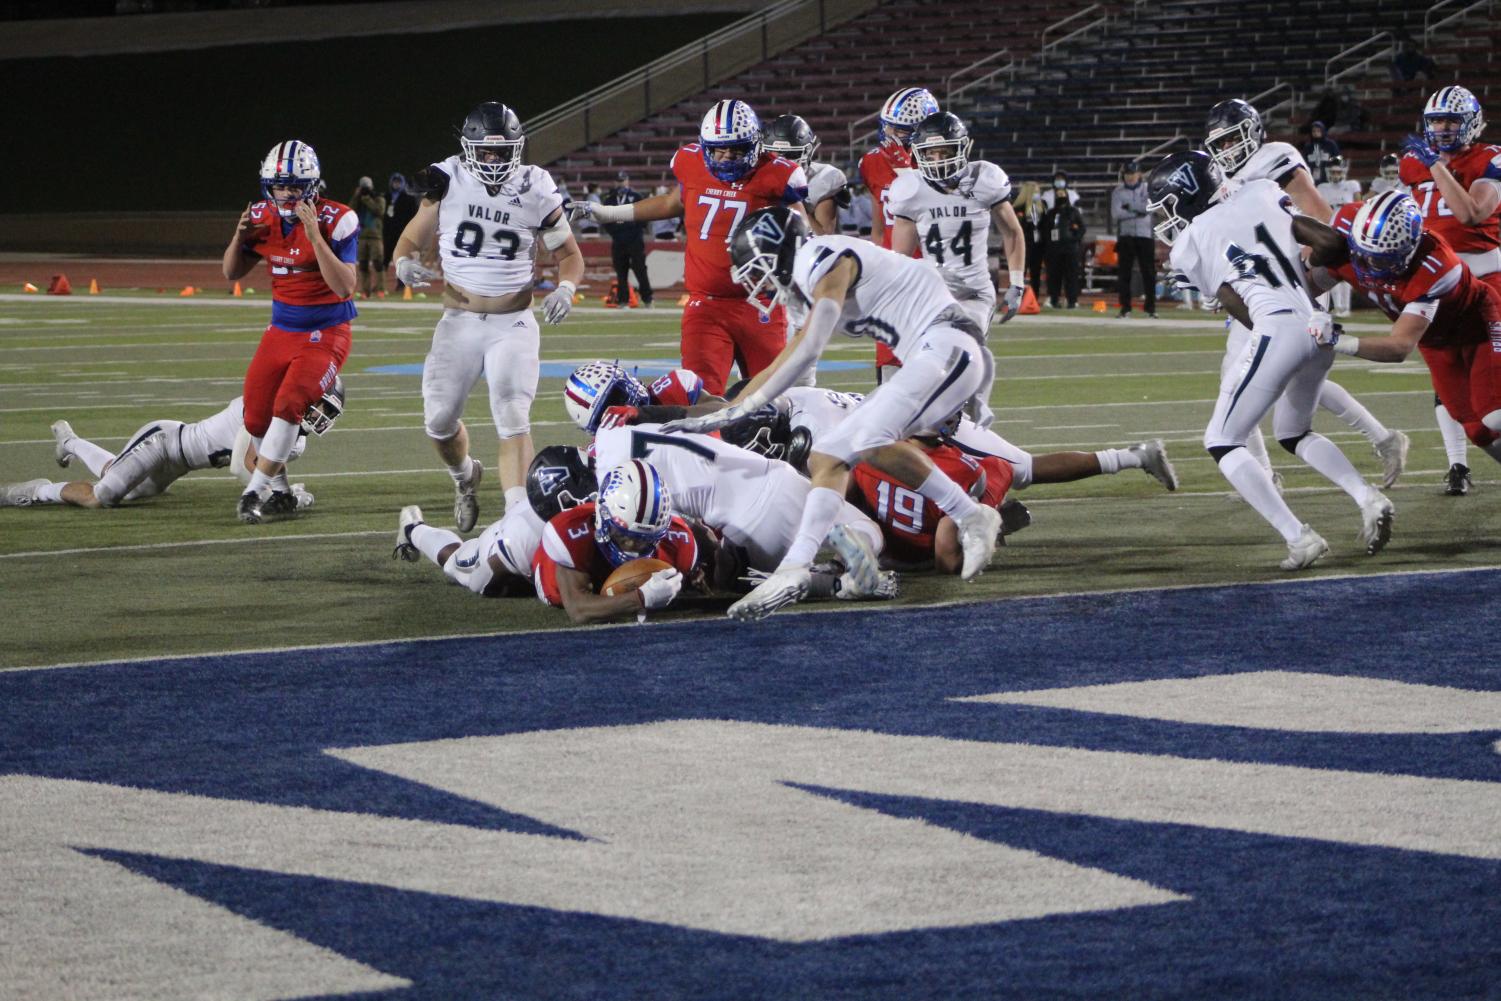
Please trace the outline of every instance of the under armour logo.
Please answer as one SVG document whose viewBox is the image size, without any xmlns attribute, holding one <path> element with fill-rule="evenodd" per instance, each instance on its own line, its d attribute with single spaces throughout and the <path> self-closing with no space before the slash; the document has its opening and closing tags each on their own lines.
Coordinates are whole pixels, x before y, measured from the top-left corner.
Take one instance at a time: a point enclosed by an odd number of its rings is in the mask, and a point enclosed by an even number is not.
<svg viewBox="0 0 1501 1001">
<path fill-rule="evenodd" d="M 752 226 L 750 232 L 753 238 L 759 241 L 763 240 L 775 244 L 779 244 L 785 239 L 785 231 L 777 218 L 769 212 L 760 217 Z"/>
<path fill-rule="evenodd" d="M 1169 183 L 1189 195 L 1196 195 L 1199 190 L 1199 180 L 1190 163 L 1184 163 L 1169 176 Z"/>
<path fill-rule="evenodd" d="M 544 495 L 550 495 L 554 493 L 564 484 L 568 476 L 568 468 L 561 466 L 547 466 L 538 468 L 533 475 L 536 482 Z"/>
</svg>

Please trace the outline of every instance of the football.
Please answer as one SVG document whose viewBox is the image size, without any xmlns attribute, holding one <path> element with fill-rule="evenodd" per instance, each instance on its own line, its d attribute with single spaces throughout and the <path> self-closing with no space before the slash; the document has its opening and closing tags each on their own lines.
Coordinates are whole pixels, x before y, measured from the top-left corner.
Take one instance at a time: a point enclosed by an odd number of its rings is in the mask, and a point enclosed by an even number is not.
<svg viewBox="0 0 1501 1001">
<path fill-rule="evenodd" d="M 601 593 L 606 596 L 614 596 L 637 591 L 655 572 L 671 569 L 672 565 L 660 559 L 646 557 L 629 561 L 616 568 L 604 582 Z"/>
</svg>

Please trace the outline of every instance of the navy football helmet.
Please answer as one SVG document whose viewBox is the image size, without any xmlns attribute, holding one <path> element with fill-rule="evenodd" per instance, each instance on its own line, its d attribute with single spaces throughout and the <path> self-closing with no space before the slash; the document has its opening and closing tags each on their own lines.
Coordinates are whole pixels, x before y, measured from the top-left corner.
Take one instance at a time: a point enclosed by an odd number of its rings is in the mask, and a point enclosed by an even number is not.
<svg viewBox="0 0 1501 1001">
<path fill-rule="evenodd" d="M 528 502 L 539 518 L 546 522 L 561 512 L 593 498 L 598 490 L 596 476 L 589 458 L 583 450 L 574 446 L 554 445 L 536 452 L 527 472 L 526 487 Z"/>
<path fill-rule="evenodd" d="M 490 186 L 498 186 L 514 175 L 520 167 L 525 137 L 523 128 L 515 112 L 500 102 L 488 101 L 479 105 L 469 113 L 459 130 L 464 166 L 481 182 Z"/>
<path fill-rule="evenodd" d="M 792 286 L 792 269 L 797 252 L 810 237 L 810 230 L 803 216 L 787 206 L 774 206 L 750 212 L 732 232 L 730 240 L 731 276 L 745 289 L 752 304 L 765 316 L 769 316 L 776 305 L 784 302 Z"/>
<path fill-rule="evenodd" d="M 819 139 L 809 125 L 801 116 L 788 114 L 775 119 L 764 129 L 763 148 L 797 163 L 807 171 L 820 144 Z"/>
<path fill-rule="evenodd" d="M 1224 176 L 1217 162 L 1207 153 L 1197 150 L 1175 152 L 1162 160 L 1149 174 L 1147 196 L 1149 210 L 1162 213 L 1165 218 L 1153 229 L 1156 237 L 1170 246 L 1195 218 L 1223 198 L 1226 190 Z"/>
<path fill-rule="evenodd" d="M 1266 132 L 1258 111 L 1246 101 L 1239 99 L 1230 99 L 1217 104 L 1210 110 L 1206 124 L 1204 148 L 1228 177 L 1232 176 L 1244 166 L 1264 143 Z"/>
</svg>

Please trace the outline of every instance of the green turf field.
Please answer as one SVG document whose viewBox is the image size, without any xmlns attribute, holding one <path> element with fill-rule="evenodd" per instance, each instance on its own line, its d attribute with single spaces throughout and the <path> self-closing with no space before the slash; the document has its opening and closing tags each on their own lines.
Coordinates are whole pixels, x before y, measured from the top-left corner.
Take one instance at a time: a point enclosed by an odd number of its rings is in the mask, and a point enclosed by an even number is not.
<svg viewBox="0 0 1501 1001">
<path fill-rule="evenodd" d="M 568 626 L 562 614 L 531 600 L 484 601 L 445 583 L 435 567 L 391 560 L 396 513 L 405 504 L 420 503 L 434 524 L 451 523 L 451 483 L 422 431 L 419 376 L 370 372 L 371 367 L 420 364 L 438 311 L 436 305 L 384 303 L 363 308 L 345 375 L 350 405 L 339 426 L 290 468 L 318 498 L 314 509 L 281 524 L 248 527 L 233 518 L 239 484 L 224 471 L 194 473 L 154 501 L 110 512 L 47 506 L 0 510 L 0 667 Z M 1199 443 L 1217 388 L 1224 332 L 1206 313 L 1125 322 L 1081 312 L 1021 318 L 991 334 L 999 370 L 994 399 L 999 433 L 1034 452 L 1113 445 L 1162 436 L 1184 482 L 1179 494 L 1167 494 L 1139 471 L 1022 492 L 1035 524 L 1000 551 L 989 573 L 971 584 L 914 575 L 905 581 L 901 605 L 1107 589 L 1280 579 L 1278 536 L 1231 494 Z M 87 474 L 55 467 L 48 426 L 65 417 L 82 436 L 114 449 L 149 419 L 201 420 L 235 396 L 270 307 L 263 300 L 0 297 L 0 482 Z M 1359 513 L 1342 493 L 1273 445 L 1293 508 L 1329 540 L 1334 551 L 1311 575 L 1342 575 L 1500 564 L 1501 482 L 1490 459 L 1472 447 L 1477 489 L 1466 499 L 1441 497 L 1438 484 L 1447 463 L 1433 422 L 1431 389 L 1421 361 L 1388 367 L 1342 357 L 1334 375 L 1385 421 L 1414 437 L 1408 472 L 1389 494 L 1398 507 L 1395 537 L 1384 555 L 1368 559 L 1355 542 Z M 675 359 L 678 313 L 578 311 L 559 328 L 544 328 L 543 362 L 570 363 L 596 358 Z M 562 412 L 559 378 L 544 378 L 533 416 L 537 445 L 584 441 Z M 476 455 L 492 465 L 496 439 L 482 386 L 466 410 Z M 1342 444 L 1361 470 L 1374 474 L 1380 466 L 1364 440 L 1323 413 L 1315 426 Z M 696 599 L 661 616 L 671 620 L 721 613 L 727 600 Z M 868 367 L 821 374 L 823 386 L 868 389 Z M 864 341 L 836 343 L 827 359 L 863 362 L 871 350 Z M 501 513 L 498 484 L 486 481 L 480 523 Z"/>
</svg>

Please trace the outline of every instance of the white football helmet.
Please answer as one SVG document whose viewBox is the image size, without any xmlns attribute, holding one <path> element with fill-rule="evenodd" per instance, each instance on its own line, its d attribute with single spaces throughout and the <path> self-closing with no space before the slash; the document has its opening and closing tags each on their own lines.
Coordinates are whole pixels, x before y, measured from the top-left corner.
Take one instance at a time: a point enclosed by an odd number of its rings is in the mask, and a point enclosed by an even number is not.
<svg viewBox="0 0 1501 1001">
<path fill-rule="evenodd" d="M 345 388 L 341 377 L 336 375 L 333 381 L 320 398 L 309 405 L 300 423 L 300 427 L 304 435 L 313 435 L 322 436 L 331 429 L 344 410 L 346 397 Z"/>
<path fill-rule="evenodd" d="M 1462 149 L 1477 139 L 1485 124 L 1480 103 L 1472 92 L 1461 86 L 1448 86 L 1430 96 L 1423 110 L 1424 137 L 1433 149 L 1443 152 L 1451 152 Z M 1446 129 L 1439 131 L 1433 127 L 1441 123 L 1457 122 L 1457 132 Z"/>
<path fill-rule="evenodd" d="M 1382 280 L 1401 277 L 1406 274 L 1420 245 L 1423 231 L 1422 214 L 1416 202 L 1406 193 L 1393 189 L 1381 193 L 1363 204 L 1353 218 L 1348 236 L 1352 266 L 1361 276 Z"/>
<path fill-rule="evenodd" d="M 756 167 L 762 151 L 760 121 L 751 106 L 743 101 L 731 99 L 718 101 L 705 115 L 701 122 L 700 143 L 705 164 L 712 175 L 721 181 L 735 182 L 749 175 Z M 730 150 L 734 155 L 727 159 L 716 159 L 712 153 L 720 150 Z"/>
<path fill-rule="evenodd" d="M 881 143 L 906 148 L 917 125 L 929 116 L 941 110 L 935 97 L 926 88 L 903 88 L 892 94 L 883 105 L 879 113 L 878 138 Z"/>
<path fill-rule="evenodd" d="M 595 432 L 606 409 L 612 406 L 643 406 L 650 402 L 648 391 L 642 383 L 616 363 L 598 361 L 585 364 L 575 369 L 564 383 L 564 404 L 569 416 L 580 429 L 591 434 Z"/>
<path fill-rule="evenodd" d="M 262 194 L 265 199 L 273 203 L 283 218 L 294 217 L 296 205 L 303 200 L 315 202 L 321 189 L 321 170 L 318 158 L 312 146 L 296 139 L 285 141 L 274 146 L 262 161 L 259 174 Z M 300 194 L 278 198 L 272 194 L 272 187 L 295 188 Z"/>
<path fill-rule="evenodd" d="M 594 535 L 597 545 L 612 565 L 619 566 L 631 560 L 650 555 L 666 535 L 672 519 L 672 505 L 668 489 L 654 466 L 642 459 L 633 459 L 607 472 L 600 482 L 595 511 Z"/>
</svg>

